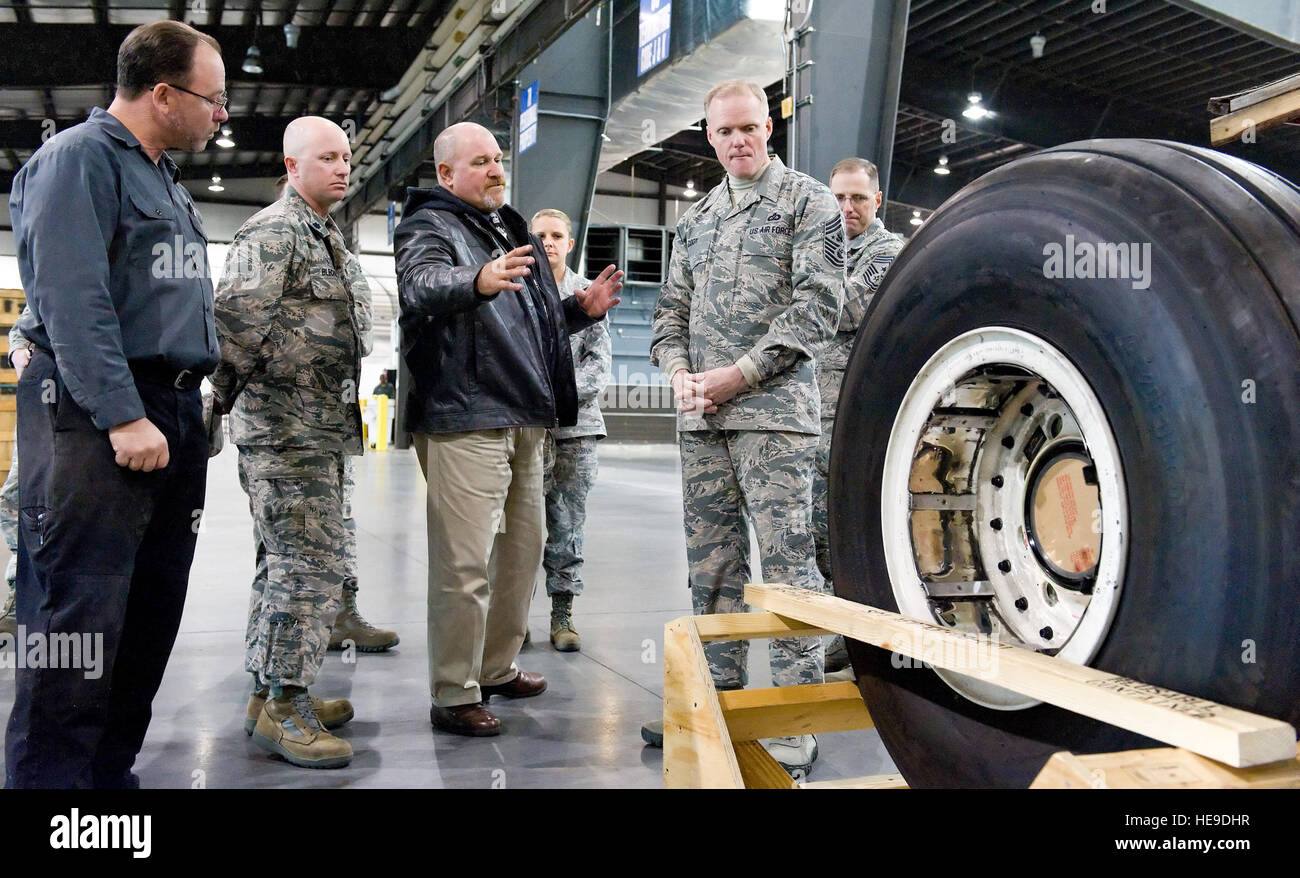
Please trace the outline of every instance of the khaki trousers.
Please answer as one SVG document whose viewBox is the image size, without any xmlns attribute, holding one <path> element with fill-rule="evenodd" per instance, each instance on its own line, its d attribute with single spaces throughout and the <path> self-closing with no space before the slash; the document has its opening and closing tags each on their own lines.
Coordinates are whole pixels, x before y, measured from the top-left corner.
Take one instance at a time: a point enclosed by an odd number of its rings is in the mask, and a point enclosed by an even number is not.
<svg viewBox="0 0 1300 878">
<path fill-rule="evenodd" d="M 427 528 L 429 563 L 428 602 L 429 663 L 432 701 L 442 708 L 481 702 L 480 686 L 507 683 L 519 674 L 514 661 L 524 640 L 533 585 L 540 566 L 545 538 L 542 450 L 545 428 L 505 428 L 457 433 L 415 434 L 413 440 L 427 484 Z"/>
</svg>

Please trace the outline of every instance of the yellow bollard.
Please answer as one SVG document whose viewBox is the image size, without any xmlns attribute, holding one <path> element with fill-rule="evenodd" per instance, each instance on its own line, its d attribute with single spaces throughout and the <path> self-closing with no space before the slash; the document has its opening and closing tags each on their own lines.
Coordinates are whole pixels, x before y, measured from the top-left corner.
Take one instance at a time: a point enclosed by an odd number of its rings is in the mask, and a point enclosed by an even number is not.
<svg viewBox="0 0 1300 878">
<path fill-rule="evenodd" d="M 389 434 L 388 408 L 389 398 L 385 395 L 376 396 L 378 405 L 377 409 L 375 447 L 375 451 L 382 452 L 387 450 Z"/>
<path fill-rule="evenodd" d="M 361 418 L 363 449 L 368 446 L 368 424 L 366 418 L 366 414 L 370 398 L 368 397 L 360 397 L 358 401 L 361 412 Z"/>
</svg>

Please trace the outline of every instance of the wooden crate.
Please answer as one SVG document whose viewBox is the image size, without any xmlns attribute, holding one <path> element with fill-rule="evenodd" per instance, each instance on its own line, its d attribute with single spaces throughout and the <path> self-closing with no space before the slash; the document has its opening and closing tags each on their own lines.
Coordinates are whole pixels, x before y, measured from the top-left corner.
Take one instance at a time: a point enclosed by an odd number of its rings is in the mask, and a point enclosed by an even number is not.
<svg viewBox="0 0 1300 878">
<path fill-rule="evenodd" d="M 664 626 L 664 782 L 666 787 L 752 788 L 851 788 L 896 789 L 907 786 L 898 774 L 797 785 L 756 741 L 769 737 L 870 728 L 874 725 L 854 683 L 837 683 L 722 692 L 715 690 L 702 647 L 703 641 L 839 634 L 939 666 L 969 673 L 970 635 L 831 596 L 785 586 L 754 584 L 746 587 L 745 602 L 768 612 L 682 617 Z M 1300 788 L 1300 763 L 1294 727 L 1280 721 L 1133 681 L 1009 644 L 996 644 L 996 661 L 987 679 L 1006 688 L 1175 746 L 1168 748 L 1079 756 L 1062 751 L 1049 760 L 1032 786 L 1038 788 L 1140 787 L 1145 788 Z M 1194 701 L 1200 709 L 1192 716 L 1185 707 Z M 1153 689 L 1169 697 L 1152 700 Z"/>
</svg>

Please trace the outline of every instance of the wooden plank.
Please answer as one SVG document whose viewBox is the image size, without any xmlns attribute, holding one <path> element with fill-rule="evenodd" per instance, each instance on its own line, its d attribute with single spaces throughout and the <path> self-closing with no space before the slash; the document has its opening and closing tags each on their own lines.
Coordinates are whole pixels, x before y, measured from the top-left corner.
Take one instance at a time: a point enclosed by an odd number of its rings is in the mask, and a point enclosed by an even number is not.
<svg viewBox="0 0 1300 878">
<path fill-rule="evenodd" d="M 1300 72 L 1290 76 L 1246 92 L 1242 94 L 1231 96 L 1227 101 L 1226 111 L 1231 113 L 1257 104 L 1269 99 L 1300 88 Z"/>
<path fill-rule="evenodd" d="M 718 692 L 718 696 L 724 720 L 732 741 L 736 742 L 756 739 L 872 728 L 874 723 L 854 682 L 829 683 Z"/>
<path fill-rule="evenodd" d="M 691 616 L 667 623 L 664 635 L 664 745 L 663 774 L 665 788 L 743 788 L 744 782 L 731 741 L 726 731 L 713 682 Z"/>
<path fill-rule="evenodd" d="M 759 639 L 777 637 L 795 637 L 821 635 L 832 633 L 773 613 L 760 612 L 704 615 L 694 617 L 696 630 L 702 641 L 721 641 Z"/>
<path fill-rule="evenodd" d="M 752 584 L 745 588 L 746 602 L 939 667 L 947 668 L 1235 766 L 1246 767 L 1295 757 L 1296 730 L 1286 723 L 1092 668 L 1076 665 L 998 640 L 957 631 L 824 594 L 783 586 Z"/>
<path fill-rule="evenodd" d="M 1300 88 L 1211 120 L 1210 127 L 1211 144 L 1215 147 L 1237 139 L 1246 131 L 1260 132 L 1281 125 L 1300 116 Z"/>
<path fill-rule="evenodd" d="M 736 756 L 746 789 L 794 789 L 797 785 L 792 778 L 760 743 L 752 740 L 736 743 L 735 748 Z"/>
<path fill-rule="evenodd" d="M 1043 767 L 1030 788 L 1049 789 L 1231 789 L 1300 788 L 1300 759 L 1285 760 L 1247 768 L 1234 768 L 1181 749 L 1173 748 L 1156 748 L 1103 754 L 1078 755 L 1066 752 L 1054 754 Z"/>
<path fill-rule="evenodd" d="M 814 782 L 804 782 L 798 785 L 802 789 L 825 789 L 829 790 L 844 789 L 887 789 L 894 790 L 910 789 L 900 774 L 887 774 L 864 777 Z"/>
</svg>

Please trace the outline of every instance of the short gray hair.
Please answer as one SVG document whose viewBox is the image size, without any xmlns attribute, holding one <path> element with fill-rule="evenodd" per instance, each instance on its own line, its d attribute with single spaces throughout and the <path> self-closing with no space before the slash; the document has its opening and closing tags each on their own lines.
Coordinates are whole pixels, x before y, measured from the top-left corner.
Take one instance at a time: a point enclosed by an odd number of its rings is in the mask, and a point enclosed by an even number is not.
<svg viewBox="0 0 1300 878">
<path fill-rule="evenodd" d="M 748 93 L 757 99 L 766 111 L 768 106 L 768 101 L 765 91 L 755 83 L 751 81 L 737 78 L 727 80 L 716 85 L 707 93 L 704 103 L 704 108 L 706 120 L 709 107 L 715 98 L 737 93 Z"/>
</svg>

